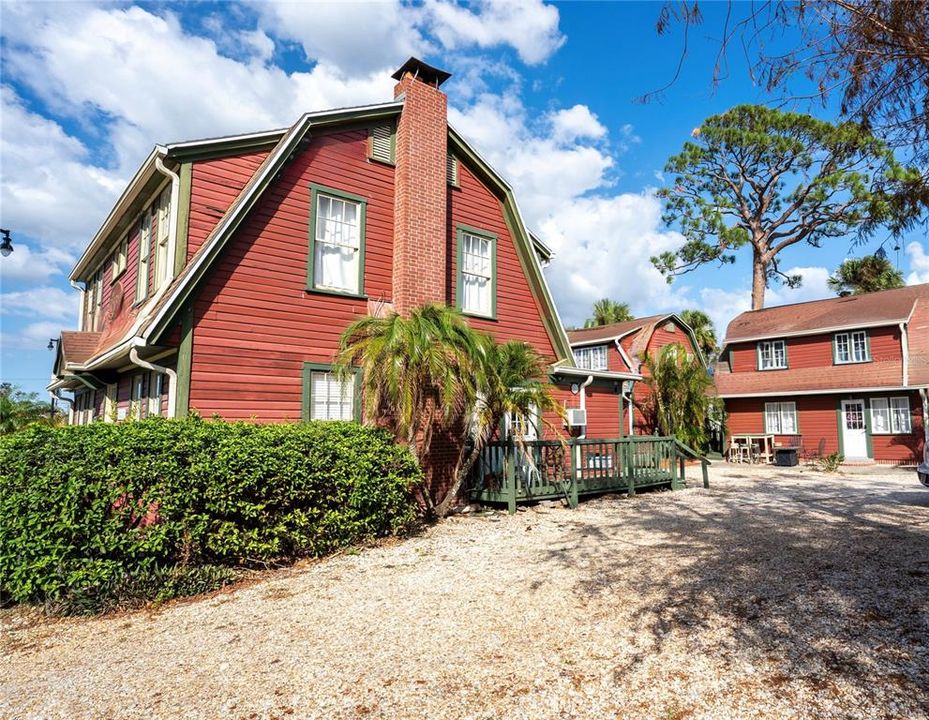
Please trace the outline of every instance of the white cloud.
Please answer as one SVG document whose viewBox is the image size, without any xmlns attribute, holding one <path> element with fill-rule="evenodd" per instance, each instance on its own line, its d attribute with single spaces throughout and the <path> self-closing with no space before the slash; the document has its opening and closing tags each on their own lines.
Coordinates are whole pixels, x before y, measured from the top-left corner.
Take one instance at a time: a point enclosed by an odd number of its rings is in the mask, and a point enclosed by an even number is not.
<svg viewBox="0 0 929 720">
<path fill-rule="evenodd" d="M 599 121 L 596 115 L 585 105 L 578 104 L 568 109 L 563 109 L 553 113 L 551 119 L 554 140 L 559 143 L 572 143 L 580 139 L 598 139 L 606 136 L 607 130 Z"/>
<path fill-rule="evenodd" d="M 80 295 L 75 292 L 67 292 L 57 287 L 38 287 L 27 290 L 0 293 L 0 314 L 28 317 L 56 318 L 62 320 L 72 320 L 76 315 Z"/>
<path fill-rule="evenodd" d="M 63 275 L 70 267 L 74 263 L 75 257 L 67 252 L 54 247 L 33 251 L 30 245 L 18 242 L 14 233 L 13 238 L 13 245 L 14 249 L 11 255 L 2 259 L 0 263 L 0 285 L 11 282 L 46 282 L 54 276 Z"/>
<path fill-rule="evenodd" d="M 557 8 L 538 0 L 492 2 L 488 0 L 482 0 L 466 8 L 451 0 L 430 0 L 425 6 L 431 31 L 447 50 L 458 50 L 474 46 L 485 49 L 508 45 L 514 47 L 523 62 L 532 65 L 544 62 L 564 44 L 565 38 L 559 29 L 559 12 Z"/>
<path fill-rule="evenodd" d="M 14 332 L 0 332 L 0 345 L 6 350 L 38 350 L 46 347 L 49 339 L 59 337 L 61 330 L 60 323 L 51 321 L 42 321 L 29 324 Z"/>
<path fill-rule="evenodd" d="M 911 272 L 907 275 L 906 282 L 910 285 L 925 283 L 929 283 L 929 256 L 918 241 L 914 241 L 907 244 L 905 250 L 909 261 L 909 265 Z"/>
</svg>

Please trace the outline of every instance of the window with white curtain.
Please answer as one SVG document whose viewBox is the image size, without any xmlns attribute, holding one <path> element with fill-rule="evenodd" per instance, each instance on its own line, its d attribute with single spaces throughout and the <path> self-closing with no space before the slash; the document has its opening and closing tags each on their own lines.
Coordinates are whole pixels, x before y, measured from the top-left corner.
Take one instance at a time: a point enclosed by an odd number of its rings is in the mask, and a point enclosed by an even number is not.
<svg viewBox="0 0 929 720">
<path fill-rule="evenodd" d="M 495 257 L 494 236 L 465 229 L 459 229 L 458 237 L 459 245 L 459 271 L 458 275 L 459 287 L 458 295 L 461 310 L 468 313 L 492 317 L 495 313 L 494 285 Z"/>
<path fill-rule="evenodd" d="M 607 345 L 599 345 L 590 347 L 576 348 L 574 350 L 575 361 L 578 368 L 593 370 L 608 370 Z"/>
<path fill-rule="evenodd" d="M 326 368 L 313 368 L 308 371 L 308 387 L 304 389 L 308 394 L 307 403 L 308 411 L 307 415 L 309 420 L 342 420 L 349 421 L 355 419 L 355 382 L 353 377 L 342 382 L 336 375 Z"/>
<path fill-rule="evenodd" d="M 140 222 L 139 257 L 137 271 L 136 302 L 140 302 L 148 297 L 151 253 L 152 212 L 150 207 L 143 212 Z"/>
<path fill-rule="evenodd" d="M 772 403 L 765 403 L 765 432 L 767 433 L 788 435 L 797 433 L 797 421 L 796 406 L 795 402 L 774 402 Z"/>
<path fill-rule="evenodd" d="M 870 402 L 872 434 L 906 434 L 912 432 L 911 415 L 908 397 L 893 397 L 891 398 L 872 398 Z"/>
<path fill-rule="evenodd" d="M 760 370 L 783 369 L 788 368 L 787 363 L 786 342 L 781 340 L 759 342 L 757 347 L 758 359 L 758 367 Z"/>
<path fill-rule="evenodd" d="M 835 362 L 839 364 L 866 362 L 870 360 L 870 356 L 868 344 L 867 335 L 865 331 L 856 331 L 849 333 L 840 333 L 835 335 L 835 348 L 834 350 Z"/>
<path fill-rule="evenodd" d="M 355 294 L 360 294 L 361 288 L 365 203 L 363 199 L 334 191 L 324 190 L 314 187 L 312 194 L 314 225 L 314 239 L 312 288 Z"/>
</svg>

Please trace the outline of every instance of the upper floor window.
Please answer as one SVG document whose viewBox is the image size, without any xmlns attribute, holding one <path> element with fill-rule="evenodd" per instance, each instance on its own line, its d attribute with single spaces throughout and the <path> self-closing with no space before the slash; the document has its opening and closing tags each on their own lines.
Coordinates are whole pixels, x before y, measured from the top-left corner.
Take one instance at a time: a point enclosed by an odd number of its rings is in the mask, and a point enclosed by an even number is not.
<svg viewBox="0 0 929 720">
<path fill-rule="evenodd" d="M 137 270 L 136 302 L 140 302 L 148 298 L 151 252 L 152 213 L 150 207 L 143 212 L 140 222 L 139 253 L 139 260 Z"/>
<path fill-rule="evenodd" d="M 759 370 L 785 369 L 788 367 L 787 362 L 786 342 L 782 340 L 775 340 L 773 341 L 763 341 L 758 343 L 757 349 Z"/>
<path fill-rule="evenodd" d="M 112 258 L 112 281 L 114 281 L 125 271 L 127 266 L 128 246 L 128 233 L 122 237 L 115 249 Z"/>
<path fill-rule="evenodd" d="M 360 197 L 314 184 L 311 188 L 311 206 L 310 251 L 308 281 L 308 289 L 357 295 L 362 293 L 364 265 L 364 247 L 366 200 Z"/>
<path fill-rule="evenodd" d="M 458 245 L 458 274 L 457 293 L 458 307 L 464 312 L 493 318 L 496 313 L 496 236 L 485 231 L 459 226 L 457 235 Z"/>
<path fill-rule="evenodd" d="M 161 193 L 158 203 L 154 270 L 152 288 L 157 289 L 170 275 L 169 268 L 168 245 L 171 210 L 171 201 L 170 186 Z"/>
<path fill-rule="evenodd" d="M 866 331 L 853 331 L 855 332 L 841 333 L 836 334 L 834 340 L 834 356 L 836 364 L 857 363 L 870 361 L 870 357 L 868 337 Z"/>
<path fill-rule="evenodd" d="M 574 355 L 576 364 L 578 368 L 593 370 L 608 370 L 607 349 L 607 345 L 599 345 L 597 346 L 578 348 L 574 349 Z"/>
<path fill-rule="evenodd" d="M 101 329 L 102 325 L 103 285 L 104 268 L 102 266 L 86 284 L 85 293 L 85 318 L 84 329 L 87 331 L 97 331 Z"/>
</svg>

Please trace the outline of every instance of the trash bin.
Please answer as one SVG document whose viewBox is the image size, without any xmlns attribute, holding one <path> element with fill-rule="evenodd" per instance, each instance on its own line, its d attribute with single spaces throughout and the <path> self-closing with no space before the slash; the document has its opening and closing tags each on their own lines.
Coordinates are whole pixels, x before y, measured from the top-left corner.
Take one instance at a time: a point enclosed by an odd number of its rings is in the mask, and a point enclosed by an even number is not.
<svg viewBox="0 0 929 720">
<path fill-rule="evenodd" d="M 775 448 L 775 465 L 788 467 L 798 465 L 798 452 L 797 448 Z"/>
</svg>

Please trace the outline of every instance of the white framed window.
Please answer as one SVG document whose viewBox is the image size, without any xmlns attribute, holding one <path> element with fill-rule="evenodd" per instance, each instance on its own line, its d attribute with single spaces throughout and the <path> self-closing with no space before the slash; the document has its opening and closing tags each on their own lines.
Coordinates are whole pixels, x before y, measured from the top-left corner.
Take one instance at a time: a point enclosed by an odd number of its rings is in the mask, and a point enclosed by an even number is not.
<svg viewBox="0 0 929 720">
<path fill-rule="evenodd" d="M 495 283 L 496 261 L 496 236 L 481 230 L 459 226 L 457 235 L 458 247 L 458 277 L 457 294 L 458 306 L 464 312 L 493 318 L 496 313 Z"/>
<path fill-rule="evenodd" d="M 115 282 L 118 277 L 125 271 L 127 265 L 128 247 L 128 232 L 122 238 L 117 245 L 112 256 L 112 276 L 111 281 Z"/>
<path fill-rule="evenodd" d="M 893 397 L 889 398 L 874 398 L 870 399 L 872 434 L 907 434 L 912 432 L 912 424 L 909 399 L 905 397 Z"/>
<path fill-rule="evenodd" d="M 528 409 L 528 415 L 519 415 L 515 413 L 510 413 L 507 417 L 507 435 L 517 436 L 518 434 L 525 441 L 534 441 L 539 439 L 540 414 L 537 405 L 531 404 Z"/>
<path fill-rule="evenodd" d="M 342 381 L 327 366 L 307 363 L 304 367 L 304 418 L 310 420 L 319 420 L 328 421 L 337 420 L 350 421 L 356 419 L 357 397 L 358 390 L 356 380 L 358 376 Z"/>
<path fill-rule="evenodd" d="M 312 251 L 310 264 L 309 285 L 311 289 L 359 295 L 362 291 L 364 263 L 364 237 L 366 202 L 363 198 L 312 184 L 311 189 L 312 219 L 311 226 Z"/>
<path fill-rule="evenodd" d="M 102 323 L 103 290 L 104 274 L 104 268 L 102 265 L 99 270 L 86 282 L 84 298 L 85 306 L 85 315 L 84 330 L 89 331 L 97 331 L 101 329 Z"/>
<path fill-rule="evenodd" d="M 147 416 L 160 416 L 162 413 L 162 398 L 164 390 L 165 376 L 164 374 L 153 371 L 149 374 L 148 380 L 147 407 Z"/>
<path fill-rule="evenodd" d="M 103 418 L 104 422 L 111 423 L 117 420 L 118 416 L 117 406 L 118 390 L 118 385 L 116 383 L 107 385 L 105 390 Z"/>
<path fill-rule="evenodd" d="M 796 406 L 796 402 L 774 402 L 772 403 L 765 403 L 764 411 L 765 421 L 765 433 L 785 435 L 797 434 L 798 429 Z"/>
<path fill-rule="evenodd" d="M 136 296 L 136 302 L 140 302 L 148 298 L 151 254 L 151 243 L 152 217 L 151 208 L 147 208 L 140 219 L 139 256 L 137 271 Z"/>
<path fill-rule="evenodd" d="M 88 389 L 76 394 L 74 402 L 74 424 L 79 425 L 85 425 L 90 424 L 94 421 L 95 405 L 95 391 Z"/>
<path fill-rule="evenodd" d="M 128 416 L 134 419 L 142 419 L 144 408 L 147 402 L 145 388 L 146 374 L 141 373 L 132 376 L 130 383 L 130 400 Z"/>
<path fill-rule="evenodd" d="M 866 362 L 870 361 L 870 355 L 868 338 L 866 331 L 855 331 L 853 332 L 836 334 L 834 340 L 834 356 L 836 364 L 842 364 Z"/>
<path fill-rule="evenodd" d="M 759 370 L 787 369 L 787 359 L 786 342 L 782 340 L 775 340 L 773 341 L 763 341 L 758 343 L 757 348 Z"/>
<path fill-rule="evenodd" d="M 169 276 L 169 266 L 168 247 L 171 211 L 171 201 L 170 186 L 161 193 L 158 201 L 156 241 L 153 280 L 153 289 L 158 289 Z"/>
<path fill-rule="evenodd" d="M 593 370 L 607 370 L 608 366 L 607 345 L 599 345 L 589 347 L 575 348 L 574 351 L 575 362 L 578 368 Z"/>
</svg>

